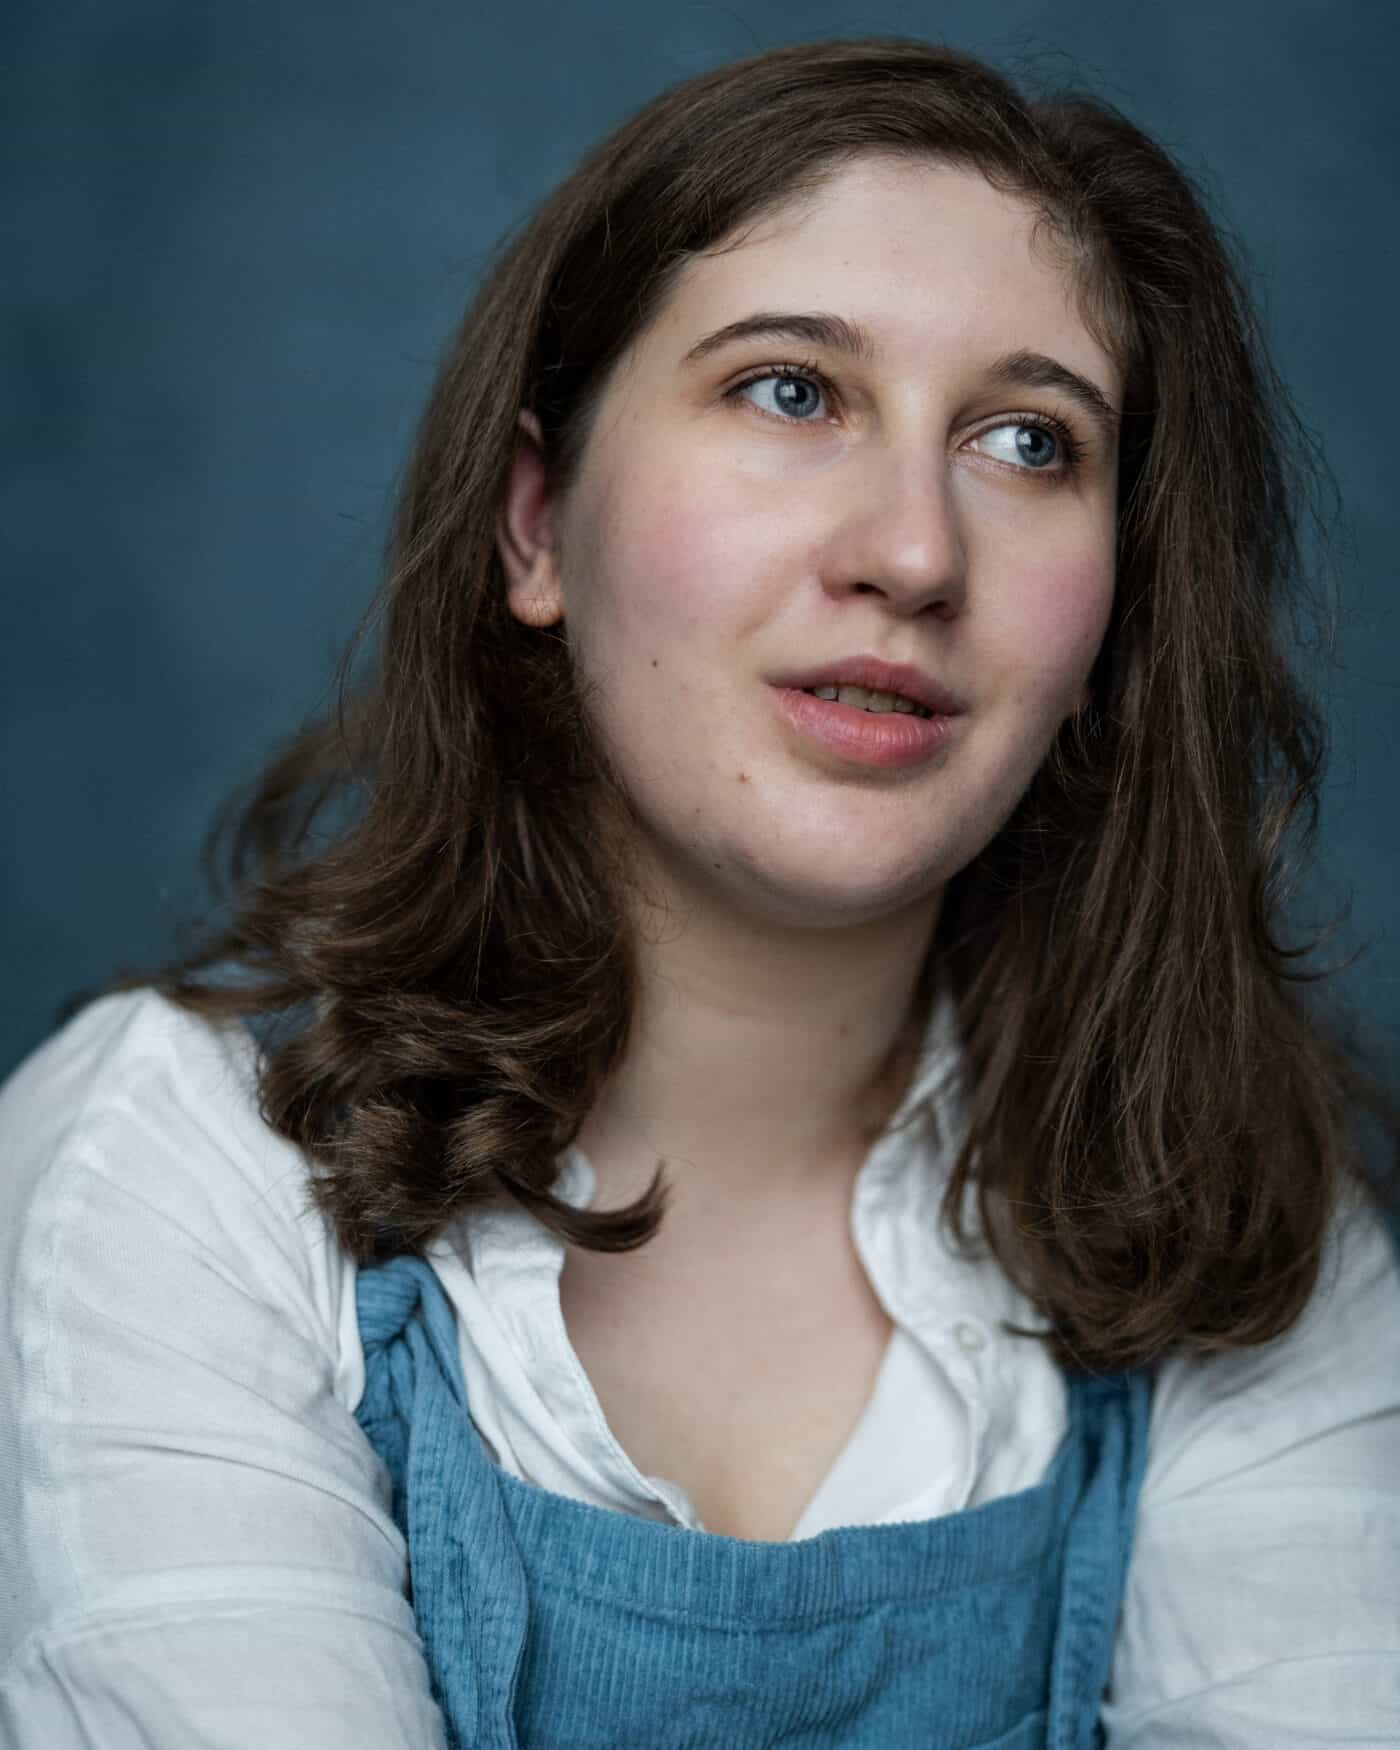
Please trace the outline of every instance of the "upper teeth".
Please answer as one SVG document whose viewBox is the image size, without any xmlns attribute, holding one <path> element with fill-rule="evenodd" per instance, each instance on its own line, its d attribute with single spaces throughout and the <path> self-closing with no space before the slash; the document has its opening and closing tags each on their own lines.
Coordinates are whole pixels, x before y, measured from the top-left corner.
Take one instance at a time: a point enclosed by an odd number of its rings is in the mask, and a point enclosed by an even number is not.
<svg viewBox="0 0 1400 1750">
<path fill-rule="evenodd" d="M 917 714 L 926 717 L 932 715 L 928 708 L 917 704 L 912 700 L 890 692 L 874 691 L 862 687 L 845 685 L 824 685 L 803 689 L 817 697 L 875 711 L 891 711 Z"/>
</svg>

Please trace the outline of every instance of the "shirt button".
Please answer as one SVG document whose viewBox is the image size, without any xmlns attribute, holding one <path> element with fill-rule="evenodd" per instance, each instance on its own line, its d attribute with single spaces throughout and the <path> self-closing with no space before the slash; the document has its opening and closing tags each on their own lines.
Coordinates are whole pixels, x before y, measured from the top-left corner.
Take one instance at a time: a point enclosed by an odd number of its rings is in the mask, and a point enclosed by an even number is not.
<svg viewBox="0 0 1400 1750">
<path fill-rule="evenodd" d="M 984 1346 L 986 1339 L 980 1328 L 973 1323 L 964 1321 L 955 1326 L 955 1333 L 959 1342 L 964 1349 L 970 1352 L 976 1352 Z"/>
</svg>

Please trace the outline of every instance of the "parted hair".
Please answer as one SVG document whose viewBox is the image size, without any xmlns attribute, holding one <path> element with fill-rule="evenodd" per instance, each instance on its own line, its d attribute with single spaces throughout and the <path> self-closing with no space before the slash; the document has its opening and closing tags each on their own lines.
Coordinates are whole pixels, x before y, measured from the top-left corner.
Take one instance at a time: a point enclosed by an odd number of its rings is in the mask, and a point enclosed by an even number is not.
<svg viewBox="0 0 1400 1750">
<path fill-rule="evenodd" d="M 627 1049 L 637 988 L 626 794 L 597 737 L 562 628 L 530 628 L 509 613 L 497 543 L 520 410 L 538 415 L 553 490 L 569 490 L 612 366 L 657 314 L 685 264 L 865 154 L 970 167 L 1028 204 L 1092 331 L 1123 370 L 1115 597 L 1084 711 L 1067 720 L 1011 817 L 946 889 L 918 999 L 946 983 L 956 1008 L 962 1125 L 939 1216 L 948 1242 L 973 1251 L 961 1204 L 974 1191 L 985 1243 L 1045 1322 L 1029 1331 L 1066 1368 L 1113 1369 L 1265 1342 L 1290 1328 L 1313 1295 L 1326 1235 L 1346 1183 L 1388 1197 L 1363 1165 L 1359 1112 L 1400 1133 L 1394 1094 L 1349 1038 L 1308 958 L 1337 925 L 1290 943 L 1282 914 L 1315 835 L 1326 740 L 1322 713 L 1303 683 L 1297 629 L 1324 613 L 1326 468 L 1267 355 L 1241 254 L 1190 174 L 1113 106 L 1081 90 L 1028 94 L 1001 71 L 949 47 L 900 36 L 785 45 L 676 83 L 615 129 L 494 250 L 437 372 L 397 494 L 380 588 L 342 656 L 332 703 L 284 744 L 214 818 L 202 858 L 223 915 L 203 914 L 188 952 L 69 997 L 62 1020 L 99 994 L 147 986 L 212 1021 L 263 1010 L 281 1017 L 257 1062 L 262 1118 L 308 1157 L 308 1196 L 362 1265 L 422 1247 L 475 1204 L 510 1197 L 573 1245 L 620 1252 L 647 1242 L 666 1212 L 666 1163 L 627 1209 L 583 1211 L 553 1196 L 560 1158 Z M 375 661 L 351 678 L 372 635 Z"/>
</svg>

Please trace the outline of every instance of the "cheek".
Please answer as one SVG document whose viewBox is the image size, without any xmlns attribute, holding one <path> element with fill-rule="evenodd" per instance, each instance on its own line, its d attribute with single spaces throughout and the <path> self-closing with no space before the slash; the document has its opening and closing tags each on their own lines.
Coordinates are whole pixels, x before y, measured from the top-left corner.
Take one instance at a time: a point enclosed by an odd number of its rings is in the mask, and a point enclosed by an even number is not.
<svg viewBox="0 0 1400 1750">
<path fill-rule="evenodd" d="M 1037 571 L 1030 588 L 1016 593 L 1013 619 L 1002 626 L 1007 655 L 1029 691 L 1044 701 L 1048 714 L 1058 718 L 1075 708 L 1104 636 L 1112 608 L 1114 588 L 1113 558 L 1095 554 Z"/>
<path fill-rule="evenodd" d="M 634 796 L 655 795 L 659 785 L 674 797 L 687 767 L 687 748 L 694 738 L 687 727 L 702 719 L 715 703 L 708 690 L 722 686 L 723 667 L 705 653 L 733 635 L 736 614 L 742 613 L 744 569 L 726 532 L 734 526 L 668 468 L 635 457 L 609 476 L 573 528 L 565 566 L 566 623 L 575 664 L 595 689 L 592 707 L 595 725 Z"/>
<path fill-rule="evenodd" d="M 698 489 L 693 475 L 682 475 L 674 465 L 633 465 L 602 494 L 586 564 L 594 608 L 608 623 L 608 638 L 622 642 L 633 656 L 644 650 L 664 668 L 679 669 L 685 651 L 741 619 L 751 587 L 757 533 L 754 518 L 730 514 L 714 492 Z"/>
</svg>

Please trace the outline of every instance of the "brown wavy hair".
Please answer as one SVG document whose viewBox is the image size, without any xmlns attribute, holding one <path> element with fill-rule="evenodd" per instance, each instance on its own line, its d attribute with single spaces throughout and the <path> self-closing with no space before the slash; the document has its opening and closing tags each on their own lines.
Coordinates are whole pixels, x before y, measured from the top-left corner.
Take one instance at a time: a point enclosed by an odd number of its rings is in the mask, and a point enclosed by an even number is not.
<svg viewBox="0 0 1400 1750">
<path fill-rule="evenodd" d="M 611 367 L 658 311 L 687 261 L 865 153 L 967 166 L 1029 203 L 1094 332 L 1124 371 L 1115 601 L 1084 712 L 1068 720 L 1010 820 L 947 888 L 919 996 L 946 978 L 957 1008 L 966 1127 L 939 1214 L 944 1233 L 967 1252 L 962 1192 L 974 1184 L 987 1243 L 1048 1326 L 1032 1332 L 1066 1368 L 1148 1364 L 1182 1343 L 1201 1353 L 1262 1343 L 1289 1329 L 1308 1303 L 1344 1179 L 1382 1196 L 1351 1121 L 1363 1108 L 1400 1136 L 1396 1099 L 1304 988 L 1327 976 L 1301 964 L 1330 930 L 1292 947 L 1280 935 L 1295 843 L 1313 839 L 1326 735 L 1284 648 L 1288 609 L 1317 603 L 1304 548 L 1326 471 L 1268 359 L 1235 250 L 1184 169 L 1110 104 L 1078 91 L 1031 97 L 982 61 L 924 40 L 880 36 L 789 45 L 717 68 L 666 90 L 602 141 L 495 251 L 437 374 L 399 491 L 382 586 L 340 661 L 334 706 L 304 726 L 214 818 L 202 864 L 230 920 L 202 919 L 190 953 L 68 999 L 61 1020 L 98 994 L 147 986 L 210 1020 L 269 1010 L 283 1016 L 259 1063 L 262 1117 L 309 1157 L 309 1195 L 362 1265 L 422 1246 L 469 1207 L 505 1195 L 576 1246 L 624 1252 L 656 1232 L 667 1202 L 664 1163 L 634 1205 L 602 1214 L 554 1198 L 559 1161 L 627 1047 L 637 985 L 624 845 L 629 803 L 595 736 L 561 630 L 527 628 L 508 612 L 497 538 L 520 409 L 538 414 L 555 492 L 574 480 Z M 360 642 L 381 622 L 377 665 L 369 679 L 349 680 Z"/>
</svg>

